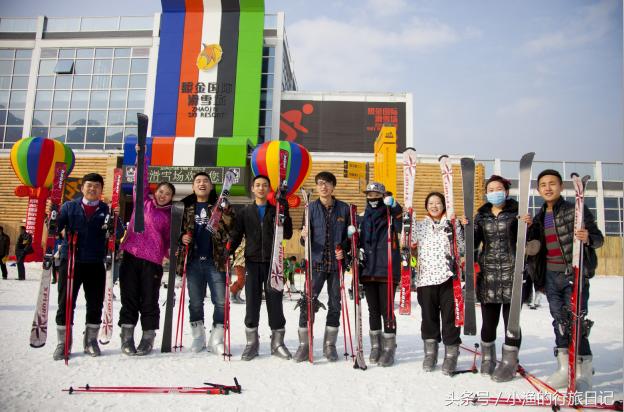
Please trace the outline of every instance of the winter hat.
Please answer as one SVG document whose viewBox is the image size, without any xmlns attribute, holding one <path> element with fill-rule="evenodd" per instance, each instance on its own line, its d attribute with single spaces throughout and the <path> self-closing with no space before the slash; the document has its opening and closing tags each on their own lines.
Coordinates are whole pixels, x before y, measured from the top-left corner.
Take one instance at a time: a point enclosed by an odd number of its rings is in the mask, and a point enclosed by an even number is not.
<svg viewBox="0 0 624 412">
<path fill-rule="evenodd" d="M 364 192 L 365 193 L 375 192 L 380 194 L 383 196 L 386 192 L 385 186 L 381 183 L 376 182 L 372 182 L 367 185 L 367 186 Z"/>
</svg>

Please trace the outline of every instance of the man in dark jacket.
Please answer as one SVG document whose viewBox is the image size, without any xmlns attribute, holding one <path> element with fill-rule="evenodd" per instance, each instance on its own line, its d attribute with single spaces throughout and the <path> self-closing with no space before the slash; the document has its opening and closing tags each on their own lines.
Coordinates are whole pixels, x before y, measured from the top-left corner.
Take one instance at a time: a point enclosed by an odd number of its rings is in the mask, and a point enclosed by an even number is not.
<svg viewBox="0 0 624 412">
<path fill-rule="evenodd" d="M 8 235 L 4 233 L 3 227 L 0 225 L 0 267 L 2 274 L 2 279 L 7 279 L 8 273 L 6 265 L 5 260 L 9 255 L 10 243 L 10 239 Z"/>
<path fill-rule="evenodd" d="M 338 360 L 336 345 L 337 335 L 339 330 L 341 309 L 340 280 L 337 268 L 337 259 L 341 261 L 344 257 L 343 249 L 347 249 L 348 240 L 347 229 L 350 224 L 350 212 L 349 207 L 346 203 L 334 198 L 333 194 L 336 184 L 336 178 L 331 172 L 320 172 L 315 178 L 319 199 L 310 203 L 309 208 L 310 227 L 309 232 L 311 245 L 312 299 L 314 309 L 318 311 L 318 304 L 317 299 L 326 280 L 329 299 L 323 347 L 324 356 L 331 362 Z M 300 303 L 299 336 L 299 346 L 294 358 L 298 363 L 309 359 L 309 349 L 307 315 L 307 305 L 301 299 Z M 308 228 L 304 227 L 301 234 L 301 244 L 308 233 Z M 340 246 L 340 251 L 336 250 L 336 246 Z"/>
<path fill-rule="evenodd" d="M 58 343 L 53 356 L 54 360 L 64 359 L 65 337 L 67 327 L 72 328 L 76 300 L 82 284 L 86 302 L 86 327 L 83 340 L 84 352 L 92 356 L 100 356 L 100 351 L 97 341 L 97 337 L 101 321 L 106 276 L 105 263 L 107 247 L 107 229 L 105 221 L 109 211 L 108 205 L 100 200 L 102 194 L 104 182 L 102 176 L 96 173 L 91 173 L 83 176 L 81 191 L 84 196 L 63 204 L 58 220 L 58 232 L 65 230 L 67 242 L 71 248 L 71 237 L 76 236 L 75 260 L 73 274 L 71 325 L 66 325 L 66 306 L 68 259 L 62 259 L 60 269 L 58 304 L 56 319 L 58 339 Z"/>
<path fill-rule="evenodd" d="M 27 255 L 33 252 L 32 245 L 32 235 L 26 231 L 26 226 L 20 226 L 20 233 L 16 243 L 15 251 L 16 255 L 16 262 L 18 273 L 18 280 L 25 280 L 25 269 L 24 262 Z"/>
<path fill-rule="evenodd" d="M 580 298 L 581 310 L 588 313 L 589 279 L 593 276 L 597 262 L 595 249 L 602 246 L 604 239 L 589 209 L 584 208 L 584 228 L 574 231 L 575 204 L 564 200 L 561 196 L 563 185 L 561 176 L 557 171 L 548 169 L 541 172 L 538 177 L 538 190 L 544 201 L 544 205 L 534 219 L 530 230 L 529 239 L 538 239 L 541 244 L 540 252 L 533 258 L 530 266 L 536 287 L 540 289 L 544 288 L 549 304 L 550 312 L 552 317 L 556 343 L 555 352 L 559 365 L 558 370 L 547 379 L 552 387 L 560 388 L 568 385 L 568 359 L 569 327 L 571 316 L 569 305 L 573 289 L 572 253 L 574 240 L 582 240 L 584 251 L 583 290 Z M 577 390 L 586 391 L 591 389 L 592 367 L 592 355 L 588 339 L 589 329 L 581 332 L 577 362 Z"/>
<path fill-rule="evenodd" d="M 236 216 L 235 227 L 232 234 L 230 253 L 235 251 L 245 236 L 245 258 L 247 273 L 247 277 L 245 285 L 246 303 L 246 313 L 245 320 L 247 344 L 241 358 L 248 361 L 257 356 L 259 347 L 258 328 L 262 295 L 262 289 L 265 293 L 269 324 L 272 331 L 271 342 L 271 354 L 284 359 L 291 359 L 292 356 L 284 344 L 285 325 L 286 321 L 283 312 L 283 291 L 274 290 L 269 283 L 276 213 L 276 208 L 267 201 L 267 196 L 270 190 L 270 179 L 262 174 L 253 178 L 252 189 L 255 198 L 253 203 L 247 206 Z M 278 199 L 284 210 L 285 218 L 283 227 L 284 239 L 290 239 L 292 235 L 292 222 L 285 199 Z"/>
</svg>

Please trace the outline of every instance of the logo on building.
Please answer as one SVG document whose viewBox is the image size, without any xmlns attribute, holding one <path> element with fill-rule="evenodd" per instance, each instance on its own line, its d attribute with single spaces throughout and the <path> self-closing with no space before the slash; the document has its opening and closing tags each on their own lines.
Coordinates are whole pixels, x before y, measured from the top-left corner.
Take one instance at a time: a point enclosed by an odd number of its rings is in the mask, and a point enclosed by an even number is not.
<svg viewBox="0 0 624 412">
<path fill-rule="evenodd" d="M 223 54 L 223 50 L 219 44 L 203 44 L 203 48 L 197 58 L 197 66 L 199 70 L 203 71 L 207 71 L 218 64 L 221 60 Z"/>
</svg>

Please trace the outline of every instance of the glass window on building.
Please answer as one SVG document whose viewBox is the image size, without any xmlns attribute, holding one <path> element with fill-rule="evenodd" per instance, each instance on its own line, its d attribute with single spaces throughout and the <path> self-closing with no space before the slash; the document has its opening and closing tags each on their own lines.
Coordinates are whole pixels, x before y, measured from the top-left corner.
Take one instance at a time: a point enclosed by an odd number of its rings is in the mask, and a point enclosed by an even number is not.
<svg viewBox="0 0 624 412">
<path fill-rule="evenodd" d="M 0 147 L 7 149 L 12 147 L 13 143 L 23 137 L 23 128 L 26 99 L 31 62 L 31 57 L 32 51 L 29 49 L 0 49 Z"/>
<path fill-rule="evenodd" d="M 42 49 L 35 100 L 35 111 L 32 123 L 33 131 L 65 142 L 75 149 L 122 150 L 123 138 L 129 134 L 136 134 L 136 113 L 144 111 L 149 57 L 149 48 L 119 47 L 121 48 L 84 48 Z M 59 65 L 72 65 L 72 73 L 60 74 Z M 0 86 L 6 82 L 0 72 Z M 0 103 L 4 97 L 0 88 Z M 23 71 L 26 67 L 22 65 L 18 70 Z"/>
<path fill-rule="evenodd" d="M 623 199 L 620 197 L 605 197 L 604 200 L 605 224 L 605 235 L 610 236 L 620 236 L 624 235 L 624 210 Z"/>
</svg>

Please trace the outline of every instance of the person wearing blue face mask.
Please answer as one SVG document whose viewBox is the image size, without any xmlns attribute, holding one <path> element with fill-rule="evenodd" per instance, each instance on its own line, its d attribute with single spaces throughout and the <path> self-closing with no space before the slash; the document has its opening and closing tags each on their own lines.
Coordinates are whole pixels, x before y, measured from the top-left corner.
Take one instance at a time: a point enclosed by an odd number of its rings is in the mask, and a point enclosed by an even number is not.
<svg viewBox="0 0 624 412">
<path fill-rule="evenodd" d="M 481 249 L 477 260 L 481 271 L 478 275 L 476 289 L 477 298 L 481 304 L 482 321 L 481 336 L 482 355 L 481 374 L 490 375 L 493 381 L 504 382 L 512 380 L 516 373 L 521 338 L 515 339 L 506 337 L 502 350 L 502 361 L 496 366 L 496 350 L 495 346 L 496 334 L 502 308 L 504 324 L 507 328 L 511 299 L 515 260 L 518 217 L 518 202 L 508 197 L 511 181 L 497 175 L 493 175 L 486 181 L 486 194 L 487 202 L 478 209 L 474 222 L 474 244 L 475 250 Z M 529 215 L 520 218 L 530 223 Z"/>
</svg>

